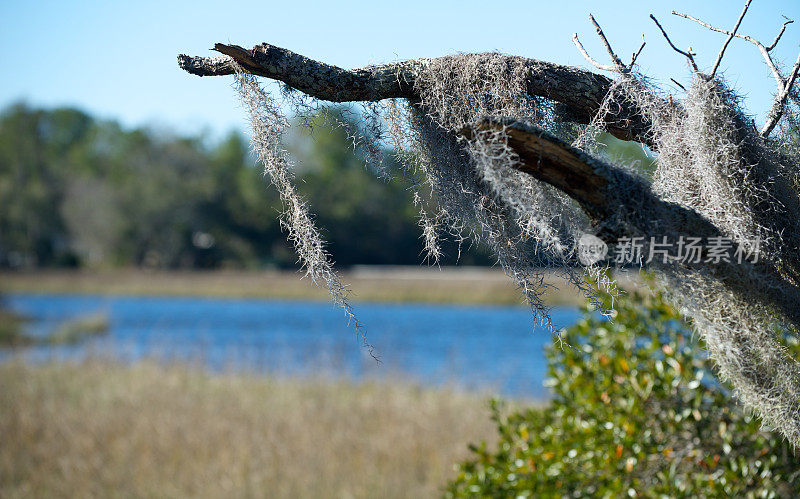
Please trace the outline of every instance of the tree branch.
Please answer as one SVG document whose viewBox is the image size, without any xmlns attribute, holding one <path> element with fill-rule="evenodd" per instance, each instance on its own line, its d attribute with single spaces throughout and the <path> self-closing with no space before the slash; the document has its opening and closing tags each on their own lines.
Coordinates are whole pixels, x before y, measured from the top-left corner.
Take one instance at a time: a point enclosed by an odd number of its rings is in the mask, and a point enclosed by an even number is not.
<svg viewBox="0 0 800 499">
<path fill-rule="evenodd" d="M 693 55 L 690 47 L 688 51 L 683 51 L 679 49 L 673 44 L 668 35 L 664 29 L 652 13 L 649 17 L 650 17 L 658 27 L 662 33 L 669 45 L 677 52 L 686 57 L 692 68 L 695 73 L 699 75 L 699 70 L 694 60 Z"/>
<path fill-rule="evenodd" d="M 790 19 L 783 16 L 787 20 L 783 24 L 779 32 L 773 42 L 770 46 L 766 47 L 767 52 L 769 52 L 775 48 L 784 33 L 786 29 L 787 25 L 793 23 L 794 21 Z"/>
<path fill-rule="evenodd" d="M 783 24 L 778 34 L 771 45 L 767 47 L 751 36 L 740 34 L 736 32 L 751 0 L 748 0 L 733 32 L 718 28 L 689 15 L 673 11 L 672 14 L 693 21 L 710 30 L 728 35 L 728 40 L 719 55 L 715 70 L 729 41 L 734 37 L 743 39 L 755 45 L 761 53 L 767 65 L 770 69 L 777 83 L 777 92 L 772 105 L 768 113 L 766 123 L 759 133 L 763 137 L 767 137 L 777 124 L 783 113 L 784 108 L 800 69 L 800 53 L 792 69 L 788 78 L 784 78 L 770 54 L 777 44 L 785 31 L 787 25 L 794 22 L 788 18 Z"/>
<path fill-rule="evenodd" d="M 230 75 L 235 74 L 234 66 L 234 62 L 231 58 L 226 56 L 210 57 L 188 56 L 181 53 L 178 57 L 179 67 L 189 73 L 198 76 L 207 76 Z"/>
<path fill-rule="evenodd" d="M 642 34 L 642 42 L 638 50 L 632 54 L 631 62 L 627 68 L 632 69 L 636 61 L 643 50 L 646 44 L 644 34 Z"/>
<path fill-rule="evenodd" d="M 729 34 L 720 51 L 710 73 L 709 78 L 713 78 L 718 68 L 721 63 L 724 53 L 727 47 L 733 38 L 736 34 L 747 11 L 752 0 L 747 0 L 734 28 Z"/>
<path fill-rule="evenodd" d="M 515 168 L 557 188 L 576 201 L 601 231 L 596 235 L 609 244 L 615 244 L 618 238 L 643 236 L 647 241 L 649 237 L 676 236 L 698 237 L 706 240 L 725 236 L 715 225 L 692 209 L 662 200 L 643 182 L 627 172 L 592 157 L 538 127 L 510 119 L 491 119 L 487 118 L 460 132 L 469 138 L 478 130 L 502 131 L 506 134 L 508 146 L 517 154 L 519 161 Z M 778 310 L 796 323 L 800 323 L 800 311 L 793 297 L 800 296 L 799 287 L 786 280 L 770 260 L 755 263 L 720 260 L 711 262 L 707 258 L 707 248 L 701 248 L 702 257 L 695 263 L 681 263 L 690 267 L 700 268 L 720 278 L 728 288 L 747 300 L 757 300 L 767 306 Z"/>
<path fill-rule="evenodd" d="M 252 74 L 278 80 L 315 98 L 334 102 L 375 101 L 391 98 L 417 98 L 414 86 L 416 75 L 432 59 L 419 59 L 349 70 L 315 61 L 294 52 L 265 43 L 246 49 L 239 46 L 217 43 L 213 49 L 231 58 L 178 56 L 179 66 L 187 72 L 200 76 L 217 76 L 234 74 L 233 61 Z M 548 98 L 558 103 L 563 118 L 579 123 L 588 124 L 598 111 L 613 82 L 607 77 L 577 68 L 532 59 L 520 58 L 527 68 L 526 89 L 529 95 Z M 622 107 L 605 116 L 607 130 L 621 140 L 635 140 L 649 145 L 649 127 L 633 109 Z"/>
<path fill-rule="evenodd" d="M 282 81 L 291 87 L 314 97 L 332 102 L 373 101 L 389 98 L 408 98 L 413 96 L 414 66 L 426 64 L 424 59 L 388 65 L 366 67 L 361 69 L 347 70 L 313 60 L 288 50 L 265 43 L 248 50 L 239 46 L 216 43 L 213 50 L 226 55 L 249 73 Z M 218 58 L 190 57 L 182 54 L 178 58 L 179 66 L 189 73 L 201 76 L 229 75 L 234 73 L 233 63 L 222 64 Z"/>
<path fill-rule="evenodd" d="M 588 62 L 598 69 L 606 71 L 615 71 L 621 74 L 630 73 L 636 60 L 641 53 L 645 46 L 644 35 L 642 35 L 643 40 L 638 50 L 632 54 L 631 62 L 629 66 L 625 66 L 613 50 L 602 29 L 591 13 L 588 18 L 594 26 L 598 35 L 605 47 L 612 61 L 613 65 L 604 65 L 594 60 L 588 53 L 578 38 L 577 32 L 573 34 L 572 39 L 579 51 Z"/>
<path fill-rule="evenodd" d="M 772 107 L 768 113 L 766 122 L 760 133 L 763 137 L 767 137 L 777 124 L 781 117 L 785 106 L 797 77 L 800 70 L 800 53 L 788 78 L 786 79 L 782 89 L 779 86 L 779 91 L 774 100 Z"/>
<path fill-rule="evenodd" d="M 775 79 L 780 87 L 783 83 L 783 79 L 773 61 L 766 47 L 758 41 L 748 35 L 744 35 L 739 33 L 735 33 L 734 36 L 745 40 L 755 45 L 762 54 Z M 693 21 L 706 28 L 713 31 L 731 36 L 731 32 L 711 25 L 701 20 L 686 14 L 672 11 L 672 14 Z"/>
<path fill-rule="evenodd" d="M 598 35 L 607 51 L 615 67 L 619 70 L 623 72 L 627 69 L 620 59 L 617 57 L 600 26 L 593 16 L 590 13 L 589 18 L 591 22 L 594 26 Z"/>
<path fill-rule="evenodd" d="M 606 192 L 610 180 L 601 173 L 607 168 L 585 152 L 568 144 L 540 128 L 510 119 L 497 120 L 487 118 L 468 129 L 462 130 L 461 134 L 467 137 L 472 137 L 475 131 L 499 130 L 505 133 L 509 145 L 521 160 L 514 165 L 515 168 L 557 188 L 575 200 L 594 220 L 601 220 L 609 216 Z"/>
<path fill-rule="evenodd" d="M 616 71 L 619 69 L 617 67 L 610 65 L 605 65 L 598 62 L 591 57 L 586 50 L 580 41 L 576 32 L 572 37 L 573 42 L 586 61 L 588 62 L 596 68 L 605 71 Z"/>
</svg>

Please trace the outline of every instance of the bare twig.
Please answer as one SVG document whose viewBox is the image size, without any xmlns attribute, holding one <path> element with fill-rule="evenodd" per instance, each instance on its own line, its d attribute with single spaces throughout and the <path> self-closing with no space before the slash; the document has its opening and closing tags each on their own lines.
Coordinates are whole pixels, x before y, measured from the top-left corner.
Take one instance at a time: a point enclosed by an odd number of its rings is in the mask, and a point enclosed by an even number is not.
<svg viewBox="0 0 800 499">
<path fill-rule="evenodd" d="M 674 78 L 670 78 L 670 80 L 683 90 L 685 93 L 686 89 L 685 86 L 684 86 L 676 80 Z"/>
<path fill-rule="evenodd" d="M 640 55 L 646 44 L 644 36 L 644 34 L 642 34 L 642 43 L 639 48 L 632 56 L 631 61 L 628 67 L 631 70 L 636 61 L 639 55 Z"/>
<path fill-rule="evenodd" d="M 769 50 L 762 43 L 748 35 L 744 35 L 739 33 L 735 33 L 734 36 L 745 40 L 755 45 L 762 54 L 775 79 L 778 82 L 779 86 L 783 84 L 783 79 L 769 54 Z M 713 31 L 725 34 L 730 36 L 732 32 L 718 28 L 689 15 L 673 11 L 672 14 L 695 22 Z"/>
<path fill-rule="evenodd" d="M 627 69 L 620 59 L 616 55 L 610 45 L 600 26 L 592 15 L 590 13 L 589 18 L 594 26 L 598 35 L 605 47 L 614 65 L 619 70 L 623 73 Z"/>
<path fill-rule="evenodd" d="M 774 49 L 777 45 L 777 44 L 784 33 L 787 25 L 795 22 L 791 19 L 790 19 L 785 16 L 782 16 L 787 20 L 783 24 L 779 32 L 771 45 L 765 48 L 768 52 Z"/>
<path fill-rule="evenodd" d="M 777 92 L 772 105 L 768 113 L 766 123 L 759 133 L 763 137 L 767 137 L 775 127 L 782 116 L 787 101 L 800 69 L 800 54 L 794 65 L 788 78 L 784 78 L 769 52 L 774 49 L 785 31 L 787 25 L 793 23 L 792 19 L 787 19 L 783 24 L 780 31 L 771 45 L 767 47 L 757 40 L 750 36 L 741 34 L 736 32 L 741 20 L 749 5 L 750 1 L 748 1 L 734 31 L 730 31 L 718 28 L 689 15 L 673 11 L 672 14 L 691 20 L 713 31 L 729 35 L 726 44 L 734 37 L 743 39 L 755 45 L 761 53 L 777 84 Z M 722 50 L 717 60 L 721 59 Z"/>
<path fill-rule="evenodd" d="M 574 33 L 572 37 L 573 42 L 586 60 L 596 68 L 605 71 L 616 71 L 619 69 L 617 67 L 610 65 L 605 65 L 598 62 L 591 57 L 585 49 L 580 41 L 579 41 L 577 33 Z"/>
<path fill-rule="evenodd" d="M 630 65 L 626 66 L 615 53 L 612 48 L 601 27 L 594 17 L 590 13 L 589 18 L 594 26 L 598 35 L 607 51 L 612 61 L 613 65 L 607 65 L 599 63 L 590 56 L 578 38 L 577 33 L 574 33 L 572 38 L 573 42 L 586 60 L 596 68 L 606 71 L 615 71 L 624 74 L 630 72 L 636 60 L 641 53 L 645 45 L 644 35 L 642 35 L 643 41 L 637 52 L 633 53 Z"/>
<path fill-rule="evenodd" d="M 779 85 L 779 91 L 775 98 L 772 106 L 768 114 L 766 122 L 760 133 L 763 137 L 767 137 L 777 124 L 781 117 L 787 101 L 800 70 L 800 53 L 797 59 L 788 78 L 786 80 L 781 90 Z"/>
<path fill-rule="evenodd" d="M 747 11 L 752 0 L 747 0 L 734 28 L 729 34 L 721 49 L 713 66 L 710 74 L 709 79 L 713 78 L 722 60 L 725 51 L 727 47 L 733 38 L 736 34 Z"/>
<path fill-rule="evenodd" d="M 695 73 L 699 74 L 700 72 L 694 60 L 693 53 L 690 47 L 688 52 L 678 49 L 672 42 L 664 29 L 652 13 L 650 17 L 655 23 L 658 26 L 669 45 L 677 52 L 686 57 L 692 68 Z"/>
</svg>

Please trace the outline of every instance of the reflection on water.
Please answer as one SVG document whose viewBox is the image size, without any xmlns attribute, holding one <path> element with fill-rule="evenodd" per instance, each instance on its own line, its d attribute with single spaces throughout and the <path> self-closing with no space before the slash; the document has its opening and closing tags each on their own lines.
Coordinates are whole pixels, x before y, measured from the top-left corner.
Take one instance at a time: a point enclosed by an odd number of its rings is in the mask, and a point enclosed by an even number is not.
<svg viewBox="0 0 800 499">
<path fill-rule="evenodd" d="M 105 313 L 110 321 L 109 334 L 77 347 L 40 347 L 24 354 L 34 359 L 71 358 L 89 355 L 102 355 L 124 360 L 133 360 L 144 357 L 201 363 L 210 369 L 228 369 L 298 375 L 323 374 L 358 379 L 392 376 L 426 384 L 449 383 L 467 389 L 492 389 L 507 395 L 543 397 L 548 394 L 542 384 L 546 371 L 543 347 L 551 342 L 550 332 L 534 325 L 530 311 L 520 307 L 504 307 L 358 303 L 355 312 L 365 325 L 369 342 L 376 348 L 381 364 L 372 359 L 353 330 L 349 329 L 341 311 L 328 303 L 238 299 L 48 295 L 10 295 L 6 302 L 12 309 L 34 318 L 30 333 L 44 336 L 64 321 L 92 313 Z M 553 309 L 553 322 L 561 328 L 576 322 L 579 312 L 573 306 Z"/>
</svg>

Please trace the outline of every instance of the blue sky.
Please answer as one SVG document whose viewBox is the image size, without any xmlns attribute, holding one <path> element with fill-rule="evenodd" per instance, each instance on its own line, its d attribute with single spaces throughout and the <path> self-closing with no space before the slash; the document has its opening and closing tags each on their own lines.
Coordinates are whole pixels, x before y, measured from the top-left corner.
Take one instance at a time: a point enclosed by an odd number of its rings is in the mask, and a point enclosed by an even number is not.
<svg viewBox="0 0 800 499">
<path fill-rule="evenodd" d="M 690 75 L 683 59 L 669 48 L 647 15 L 652 12 L 659 18 L 678 47 L 693 46 L 700 66 L 708 68 L 715 58 L 724 37 L 669 14 L 673 8 L 730 29 L 744 4 L 738 1 L 602 2 L 595 1 L 453 2 L 414 1 L 400 2 L 233 2 L 229 5 L 201 0 L 191 2 L 149 1 L 123 2 L 6 0 L 0 4 L 0 42 L 4 48 L 4 76 L 0 81 L 0 108 L 21 100 L 36 106 L 75 106 L 103 118 L 116 119 L 128 127 L 147 125 L 191 134 L 204 132 L 215 138 L 232 129 L 244 129 L 243 113 L 235 101 L 229 77 L 199 78 L 183 73 L 176 65 L 176 54 L 209 55 L 214 42 L 228 42 L 246 46 L 268 42 L 332 64 L 349 67 L 458 52 L 497 51 L 584 67 L 588 67 L 571 42 L 571 34 L 577 31 L 590 53 L 601 62 L 608 62 L 587 17 L 590 12 L 599 20 L 616 51 L 625 59 L 638 47 L 643 32 L 648 44 L 639 60 L 643 71 L 671 87 L 670 76 L 684 83 Z M 742 40 L 733 40 L 722 66 L 729 82 L 745 96 L 746 108 L 762 121 L 776 87 L 756 48 Z M 771 43 L 782 22 L 782 14 L 797 20 L 787 31 L 774 57 L 790 67 L 800 50 L 800 1 L 754 1 L 740 31 Z"/>
</svg>

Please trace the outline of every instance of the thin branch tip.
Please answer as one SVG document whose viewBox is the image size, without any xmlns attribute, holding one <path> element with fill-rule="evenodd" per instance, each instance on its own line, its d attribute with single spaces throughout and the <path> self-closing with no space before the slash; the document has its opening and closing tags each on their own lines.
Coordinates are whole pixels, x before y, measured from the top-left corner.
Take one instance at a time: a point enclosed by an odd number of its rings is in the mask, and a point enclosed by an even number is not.
<svg viewBox="0 0 800 499">
<path fill-rule="evenodd" d="M 628 67 L 622 62 L 613 50 L 601 27 L 592 14 L 590 12 L 589 19 L 594 26 L 599 37 L 611 59 L 613 65 L 607 65 L 599 63 L 590 56 L 578 38 L 577 32 L 573 34 L 572 40 L 584 58 L 588 62 L 598 69 L 606 71 L 618 72 L 622 74 L 629 73 L 636 59 L 643 48 L 644 42 L 635 54 L 634 52 L 631 63 Z"/>
<path fill-rule="evenodd" d="M 650 17 L 658 27 L 662 33 L 664 37 L 673 50 L 685 56 L 690 64 L 695 74 L 700 74 L 699 69 L 695 62 L 693 56 L 697 54 L 694 54 L 690 46 L 688 52 L 679 49 L 673 44 L 665 30 L 653 14 L 651 12 Z"/>
<path fill-rule="evenodd" d="M 631 61 L 628 67 L 630 69 L 632 69 L 636 61 L 644 48 L 646 44 L 644 33 L 642 35 L 642 43 L 638 50 L 632 55 Z"/>
<path fill-rule="evenodd" d="M 616 71 L 619 69 L 614 66 L 601 64 L 592 58 L 588 53 L 580 41 L 578 37 L 577 33 L 575 33 L 572 38 L 573 42 L 586 61 L 596 68 L 605 71 Z"/>
<path fill-rule="evenodd" d="M 787 20 L 783 24 L 779 32 L 773 42 L 769 47 L 766 47 L 766 51 L 769 52 L 775 48 L 783 35 L 785 31 L 788 24 L 794 23 L 794 20 L 791 19 L 784 15 L 781 16 Z"/>
<path fill-rule="evenodd" d="M 627 69 L 626 67 L 618 57 L 613 50 L 610 44 L 598 22 L 595 19 L 591 13 L 589 16 L 590 20 L 594 26 L 599 37 L 610 57 L 615 67 L 621 72 L 625 72 Z"/>
<path fill-rule="evenodd" d="M 746 0 L 744 7 L 733 29 L 729 34 L 722 47 L 713 66 L 710 74 L 709 79 L 713 78 L 718 68 L 721 63 L 724 53 L 731 41 L 735 36 L 746 14 L 750 4 L 752 0 Z"/>
<path fill-rule="evenodd" d="M 670 80 L 683 90 L 685 93 L 686 91 L 686 89 L 684 85 L 683 85 L 673 78 L 670 78 Z"/>
</svg>

